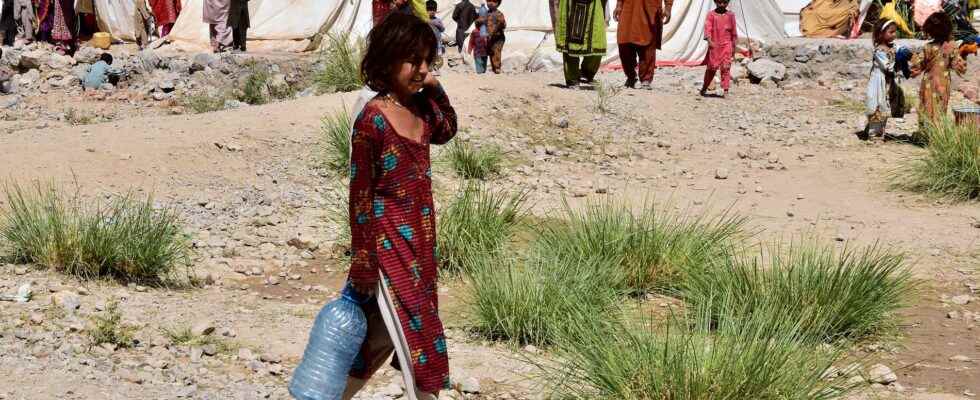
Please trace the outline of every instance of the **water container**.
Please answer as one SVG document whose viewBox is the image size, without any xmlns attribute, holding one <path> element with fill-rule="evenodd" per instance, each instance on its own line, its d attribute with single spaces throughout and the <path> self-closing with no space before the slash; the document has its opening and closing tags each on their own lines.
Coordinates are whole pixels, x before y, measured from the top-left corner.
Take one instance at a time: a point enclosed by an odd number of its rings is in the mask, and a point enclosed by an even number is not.
<svg viewBox="0 0 980 400">
<path fill-rule="evenodd" d="M 302 400 L 339 400 L 344 392 L 348 375 L 365 338 L 367 327 L 366 317 L 360 305 L 371 300 L 358 295 L 348 284 L 341 297 L 325 305 L 316 317 L 302 361 L 294 372 L 289 387 L 289 392 L 294 398 Z"/>
</svg>

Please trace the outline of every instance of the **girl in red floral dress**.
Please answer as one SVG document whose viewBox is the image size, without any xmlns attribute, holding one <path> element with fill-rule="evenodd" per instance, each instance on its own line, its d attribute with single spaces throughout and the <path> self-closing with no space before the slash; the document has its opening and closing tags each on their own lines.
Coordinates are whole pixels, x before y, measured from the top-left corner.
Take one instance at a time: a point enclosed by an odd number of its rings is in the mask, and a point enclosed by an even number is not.
<svg viewBox="0 0 980 400">
<path fill-rule="evenodd" d="M 368 320 L 368 333 L 351 373 L 345 398 L 351 398 L 394 351 L 393 366 L 403 372 L 408 399 L 436 399 L 439 391 L 450 386 L 447 347 L 438 311 L 435 213 L 431 189 L 430 144 L 444 144 L 455 136 L 457 129 L 456 114 L 439 82 L 429 72 L 429 66 L 436 55 L 436 40 L 429 25 L 417 17 L 393 12 L 371 31 L 361 70 L 362 78 L 378 95 L 368 102 L 355 121 L 350 170 L 350 210 L 352 241 L 352 263 L 349 276 L 350 285 L 361 295 L 374 295 L 378 300 L 363 307 Z"/>
</svg>

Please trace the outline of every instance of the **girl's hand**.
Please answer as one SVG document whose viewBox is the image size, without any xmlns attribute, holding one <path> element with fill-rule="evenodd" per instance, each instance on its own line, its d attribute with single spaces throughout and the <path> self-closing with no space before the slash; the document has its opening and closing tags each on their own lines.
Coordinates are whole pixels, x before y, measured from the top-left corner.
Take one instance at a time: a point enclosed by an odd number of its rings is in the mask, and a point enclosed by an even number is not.
<svg viewBox="0 0 980 400">
<path fill-rule="evenodd" d="M 375 295 L 375 287 L 364 287 L 353 282 L 351 282 L 351 288 L 360 295 L 365 298 L 369 298 Z"/>
<path fill-rule="evenodd" d="M 614 19 L 619 22 L 622 11 L 622 10 L 620 6 L 617 6 L 615 10 L 614 11 Z"/>
<path fill-rule="evenodd" d="M 440 86 L 440 82 L 438 80 L 434 75 L 432 71 L 430 71 L 426 76 L 426 77 L 423 82 L 423 87 L 426 88 L 436 88 Z"/>
</svg>

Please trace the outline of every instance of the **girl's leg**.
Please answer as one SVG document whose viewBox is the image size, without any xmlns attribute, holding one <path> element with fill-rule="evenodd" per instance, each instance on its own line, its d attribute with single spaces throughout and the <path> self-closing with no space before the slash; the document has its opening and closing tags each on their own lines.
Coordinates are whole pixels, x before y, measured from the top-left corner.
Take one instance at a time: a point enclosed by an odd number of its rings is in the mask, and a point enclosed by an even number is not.
<svg viewBox="0 0 980 400">
<path fill-rule="evenodd" d="M 706 68 L 703 81 L 703 85 L 699 93 L 703 96 L 705 95 L 709 87 L 715 76 L 716 70 L 710 68 Z"/>
<path fill-rule="evenodd" d="M 351 400 L 369 381 L 357 378 L 349 377 L 347 381 L 347 385 L 343 394 L 342 399 L 345 400 Z"/>
<path fill-rule="evenodd" d="M 483 74 L 487 72 L 487 68 L 488 56 L 478 56 L 474 57 L 476 70 L 478 74 Z"/>
<path fill-rule="evenodd" d="M 731 77 L 731 65 L 721 66 L 721 86 L 726 93 L 730 90 Z"/>
</svg>

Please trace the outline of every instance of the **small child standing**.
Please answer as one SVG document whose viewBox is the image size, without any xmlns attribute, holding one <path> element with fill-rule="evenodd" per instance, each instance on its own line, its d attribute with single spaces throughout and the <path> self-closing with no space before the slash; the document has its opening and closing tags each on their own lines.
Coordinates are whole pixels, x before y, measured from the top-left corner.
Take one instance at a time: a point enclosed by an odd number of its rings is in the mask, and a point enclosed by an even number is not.
<svg viewBox="0 0 980 400">
<path fill-rule="evenodd" d="M 865 101 L 867 120 L 866 126 L 859 138 L 863 140 L 868 140 L 872 134 L 875 137 L 883 137 L 887 121 L 892 112 L 889 94 L 894 92 L 893 87 L 897 84 L 895 79 L 896 53 L 894 46 L 894 42 L 897 36 L 897 25 L 890 19 L 880 19 L 874 26 L 873 35 L 874 49 L 872 66 Z"/>
<path fill-rule="evenodd" d="M 486 20 L 487 40 L 488 50 L 492 69 L 495 74 L 500 74 L 502 67 L 502 53 L 505 40 L 505 36 L 506 22 L 504 14 L 499 10 L 499 6 L 502 0 L 487 0 L 487 6 L 489 10 Z"/>
<path fill-rule="evenodd" d="M 482 32 L 485 28 L 486 16 L 480 16 L 475 21 L 474 29 L 470 37 L 468 51 L 473 54 L 475 67 L 477 74 L 482 74 L 486 73 L 488 60 L 488 53 L 487 38 Z"/>
<path fill-rule="evenodd" d="M 967 66 L 964 60 L 960 55 L 959 49 L 952 39 L 953 26 L 949 16 L 944 12 L 937 12 L 928 17 L 923 26 L 923 30 L 933 40 L 926 44 L 921 53 L 914 56 L 911 63 L 911 75 L 915 77 L 924 74 L 921 83 L 919 94 L 919 120 L 920 130 L 929 124 L 939 123 L 946 115 L 950 96 L 952 90 L 951 71 L 955 71 L 961 76 L 966 73 Z"/>
<path fill-rule="evenodd" d="M 727 10 L 729 0 L 715 0 L 716 8 L 707 16 L 705 24 L 705 39 L 708 43 L 709 48 L 705 61 L 706 67 L 703 84 L 699 94 L 704 97 L 716 73 L 719 69 L 721 73 L 721 85 L 724 91 L 723 97 L 727 96 L 730 88 L 731 76 L 731 66 L 735 52 L 735 48 L 738 38 L 735 14 Z"/>
<path fill-rule="evenodd" d="M 445 49 L 442 38 L 443 33 L 445 29 L 443 22 L 436 14 L 438 10 L 438 3 L 434 0 L 428 0 L 426 3 L 426 9 L 429 19 L 429 24 L 432 28 L 437 42 L 437 52 L 432 67 L 434 76 L 439 76 L 439 71 L 443 64 L 443 57 L 445 53 Z"/>
</svg>

